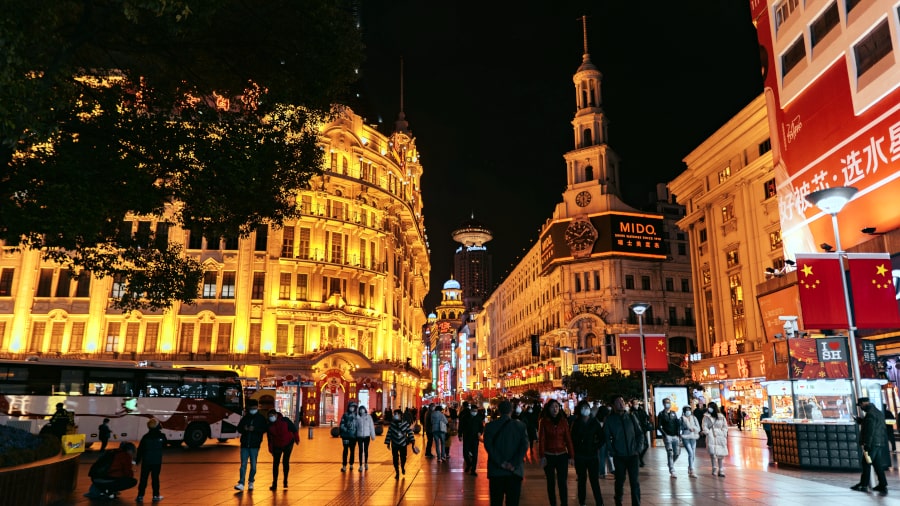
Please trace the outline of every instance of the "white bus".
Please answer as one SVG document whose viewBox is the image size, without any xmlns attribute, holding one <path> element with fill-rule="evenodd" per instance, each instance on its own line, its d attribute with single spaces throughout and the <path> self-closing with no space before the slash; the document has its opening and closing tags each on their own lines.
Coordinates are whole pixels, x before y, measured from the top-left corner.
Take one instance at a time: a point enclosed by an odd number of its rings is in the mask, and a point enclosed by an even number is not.
<svg viewBox="0 0 900 506">
<path fill-rule="evenodd" d="M 233 371 L 196 368 L 173 368 L 170 364 L 143 366 L 133 363 L 31 358 L 27 360 L 0 360 L 0 424 L 18 428 L 37 434 L 48 423 L 57 403 L 63 403 L 67 411 L 74 413 L 76 433 L 85 434 L 86 445 L 98 441 L 98 426 L 108 417 L 113 441 L 138 441 L 147 431 L 147 421 L 151 418 L 158 419 L 169 442 L 183 442 L 190 447 L 200 447 L 209 437 L 222 441 L 239 436 L 237 427 L 242 414 L 243 392 L 237 373 Z"/>
</svg>

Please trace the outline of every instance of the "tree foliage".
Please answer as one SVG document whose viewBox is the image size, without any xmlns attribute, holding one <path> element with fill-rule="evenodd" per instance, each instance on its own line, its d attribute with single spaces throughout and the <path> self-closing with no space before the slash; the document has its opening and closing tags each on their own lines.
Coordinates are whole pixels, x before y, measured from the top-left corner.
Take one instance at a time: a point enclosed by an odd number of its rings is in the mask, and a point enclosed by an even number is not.
<svg viewBox="0 0 900 506">
<path fill-rule="evenodd" d="M 245 236 L 261 223 L 279 224 L 298 215 L 293 194 L 321 170 L 323 155 L 317 144 L 317 129 L 354 80 L 362 55 L 361 40 L 349 5 L 331 0 L 220 1 L 178 0 L 61 0 L 50 3 L 1 1 L 5 12 L 0 22 L 0 52 L 6 60 L 0 66 L 0 159 L 5 166 L 0 178 L 0 239 L 36 250 L 76 272 L 119 277 L 127 288 L 115 304 L 123 309 L 168 307 L 174 301 L 191 302 L 196 297 L 202 274 L 200 265 L 174 246 L 150 237 L 135 237 L 122 222 L 129 216 L 160 217 L 208 238 Z"/>
<path fill-rule="evenodd" d="M 577 394 L 578 396 L 608 402 L 612 397 L 620 395 L 627 399 L 642 398 L 642 380 L 640 370 L 626 374 L 614 368 L 609 375 L 601 375 L 595 372 L 586 373 L 578 371 L 563 379 L 563 386 L 568 392 Z M 647 372 L 647 379 L 648 389 L 655 385 L 672 385 L 684 383 L 685 373 L 680 367 L 670 365 L 668 372 Z M 697 389 L 701 387 L 694 382 L 686 384 L 690 388 Z"/>
</svg>

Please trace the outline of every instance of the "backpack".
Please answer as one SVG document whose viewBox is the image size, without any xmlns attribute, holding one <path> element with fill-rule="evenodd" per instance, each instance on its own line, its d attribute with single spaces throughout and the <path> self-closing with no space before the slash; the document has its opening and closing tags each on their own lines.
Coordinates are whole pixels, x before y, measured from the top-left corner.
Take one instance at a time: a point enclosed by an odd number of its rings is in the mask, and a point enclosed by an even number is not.
<svg viewBox="0 0 900 506">
<path fill-rule="evenodd" d="M 92 464 L 89 470 L 89 477 L 96 479 L 106 478 L 115 458 L 115 451 L 106 451 Z"/>
</svg>

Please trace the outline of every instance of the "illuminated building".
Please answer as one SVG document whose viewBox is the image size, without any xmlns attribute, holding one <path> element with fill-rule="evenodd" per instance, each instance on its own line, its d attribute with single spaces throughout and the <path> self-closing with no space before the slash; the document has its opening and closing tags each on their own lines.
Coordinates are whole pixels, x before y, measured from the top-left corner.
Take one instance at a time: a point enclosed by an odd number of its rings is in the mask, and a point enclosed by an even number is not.
<svg viewBox="0 0 900 506">
<path fill-rule="evenodd" d="M 460 283 L 462 290 L 462 298 L 466 309 L 470 311 L 480 308 L 492 287 L 492 259 L 485 244 L 492 239 L 491 231 L 472 217 L 470 220 L 465 221 L 452 234 L 453 239 L 461 244 L 457 249 L 454 255 L 454 276 Z"/>
<path fill-rule="evenodd" d="M 489 388 L 501 388 L 510 396 L 532 388 L 546 394 L 561 388 L 561 378 L 576 369 L 606 372 L 618 367 L 616 335 L 637 332 L 639 323 L 627 307 L 634 301 L 650 302 L 651 308 L 643 317 L 645 333 L 667 333 L 674 364 L 694 349 L 693 304 L 690 268 L 684 237 L 675 230 L 674 221 L 682 216 L 683 208 L 672 202 L 662 187 L 658 192 L 655 212 L 642 212 L 622 202 L 619 190 L 619 158 L 608 144 L 607 118 L 601 106 L 601 73 L 590 60 L 585 39 L 583 62 L 574 75 L 576 110 L 573 121 L 574 149 L 564 154 L 567 185 L 561 201 L 543 227 L 535 243 L 489 297 L 476 318 L 476 336 L 487 341 L 491 375 Z"/>
<path fill-rule="evenodd" d="M 429 363 L 432 376 L 432 386 L 438 399 L 445 403 L 456 399 L 459 383 L 459 373 L 460 359 L 459 350 L 460 344 L 457 338 L 457 331 L 461 323 L 466 317 L 466 310 L 462 298 L 462 291 L 460 283 L 452 278 L 445 282 L 442 289 L 442 300 L 435 310 L 435 315 L 430 321 L 428 336 Z"/>
<path fill-rule="evenodd" d="M 170 362 L 174 364 L 234 368 L 273 387 L 288 381 L 311 382 L 315 386 L 304 388 L 303 421 L 325 423 L 339 417 L 351 397 L 376 410 L 417 405 L 421 390 L 418 358 L 423 351 L 419 332 L 426 320 L 421 304 L 429 286 L 430 260 L 423 219 L 420 181 L 423 171 L 415 141 L 401 112 L 392 134 L 386 137 L 348 109 L 341 109 L 319 134 L 325 160 L 324 174 L 311 178 L 307 189 L 296 189 L 296 201 L 303 215 L 279 228 L 262 226 L 246 239 L 205 237 L 157 218 L 133 216 L 125 224 L 135 233 L 150 231 L 184 245 L 186 253 L 200 261 L 206 270 L 198 299 L 190 305 L 175 303 L 169 311 L 134 311 L 124 314 L 110 308 L 110 297 L 123 289 L 113 278 L 73 281 L 65 269 L 41 260 L 39 251 L 0 249 L 0 344 L 4 357 L 59 356 Z"/>
</svg>

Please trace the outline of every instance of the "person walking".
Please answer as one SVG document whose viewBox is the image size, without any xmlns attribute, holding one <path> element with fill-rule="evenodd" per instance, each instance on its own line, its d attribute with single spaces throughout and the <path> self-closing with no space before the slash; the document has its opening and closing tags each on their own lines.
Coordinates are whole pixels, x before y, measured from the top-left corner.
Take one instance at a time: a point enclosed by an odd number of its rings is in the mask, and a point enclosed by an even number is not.
<svg viewBox="0 0 900 506">
<path fill-rule="evenodd" d="M 887 484 L 884 469 L 890 465 L 890 457 L 887 452 L 888 444 L 884 414 L 870 402 L 869 397 L 860 397 L 856 404 L 865 414 L 863 418 L 856 418 L 861 425 L 859 441 L 863 451 L 863 457 L 861 461 L 862 471 L 859 483 L 851 487 L 852 490 L 867 492 L 870 482 L 873 467 L 877 478 L 877 484 L 872 490 L 883 493 L 887 493 Z"/>
<path fill-rule="evenodd" d="M 556 490 L 558 487 L 561 506 L 567 506 L 567 480 L 568 466 L 574 463 L 574 450 L 568 423 L 558 401 L 550 400 L 545 404 L 539 424 L 538 433 L 538 456 L 546 477 L 548 498 L 550 506 L 557 506 Z"/>
<path fill-rule="evenodd" d="M 341 472 L 346 472 L 348 461 L 348 453 L 349 455 L 349 463 L 351 470 L 354 464 L 355 449 L 357 444 L 358 418 L 357 402 L 351 400 L 347 408 L 340 421 L 339 428 L 339 434 L 342 440 L 343 447 Z"/>
<path fill-rule="evenodd" d="M 667 398 L 663 400 L 663 409 L 657 414 L 657 429 L 661 432 L 667 455 L 667 461 L 670 474 L 670 478 L 674 479 L 677 477 L 675 473 L 674 465 L 680 455 L 681 431 L 681 426 L 679 418 L 676 412 L 672 410 L 671 400 Z"/>
<path fill-rule="evenodd" d="M 688 476 L 691 478 L 696 478 L 696 463 L 695 465 L 697 441 L 699 440 L 701 429 L 700 422 L 697 420 L 689 406 L 684 406 L 682 412 L 680 423 L 681 431 L 681 439 L 688 457 Z"/>
<path fill-rule="evenodd" d="M 607 417 L 604 429 L 604 439 L 609 447 L 609 452 L 613 455 L 615 477 L 614 496 L 616 506 L 621 506 L 623 501 L 625 476 L 627 472 L 631 493 L 631 506 L 639 506 L 641 502 L 641 496 L 639 478 L 640 454 L 645 450 L 646 440 L 639 422 L 633 413 L 626 412 L 626 403 L 620 395 L 613 400 L 613 412 Z"/>
<path fill-rule="evenodd" d="M 370 414 L 369 415 L 365 406 L 358 407 L 358 418 L 357 437 L 358 447 L 359 467 L 358 471 L 362 472 L 364 467 L 368 471 L 368 458 L 370 441 L 374 440 L 376 436 L 374 422 Z"/>
<path fill-rule="evenodd" d="M 140 503 L 143 501 L 149 477 L 151 479 L 153 496 L 151 501 L 156 502 L 162 501 L 163 497 L 160 492 L 160 474 L 163 454 L 163 450 L 167 444 L 167 437 L 162 433 L 160 421 L 152 417 L 147 423 L 149 431 L 141 438 L 135 457 L 135 463 L 141 466 L 136 502 Z"/>
<path fill-rule="evenodd" d="M 422 417 L 422 421 L 425 433 L 426 442 L 425 451 L 425 458 L 433 458 L 434 456 L 432 452 L 433 444 L 433 437 L 431 417 L 434 412 L 435 404 L 429 404 Z"/>
<path fill-rule="evenodd" d="M 650 421 L 650 417 L 643 404 L 639 399 L 634 399 L 632 402 L 631 412 L 637 420 L 641 429 L 642 438 L 644 438 L 644 445 L 639 457 L 639 467 L 645 467 L 644 457 L 650 444 L 650 433 L 653 429 L 653 426 Z"/>
<path fill-rule="evenodd" d="M 263 437 L 267 429 L 267 422 L 265 417 L 259 412 L 258 403 L 255 399 L 249 399 L 247 403 L 247 412 L 238 424 L 238 430 L 241 435 L 240 440 L 240 475 L 239 482 L 233 487 L 242 492 L 245 488 L 245 478 L 248 459 L 250 463 L 249 481 L 247 485 L 247 490 L 253 491 L 257 467 L 257 460 Z"/>
<path fill-rule="evenodd" d="M 601 438 L 599 450 L 599 475 L 601 478 L 612 477 L 614 470 L 611 456 L 609 453 L 609 446 L 607 443 L 605 438 Z M 611 410 L 608 406 L 602 405 L 598 408 L 596 417 L 600 423 L 601 427 L 605 427 L 606 419 L 609 415 Z"/>
<path fill-rule="evenodd" d="M 290 459 L 294 444 L 299 444 L 299 435 L 293 423 L 276 410 L 270 409 L 267 415 L 268 422 L 267 433 L 268 450 L 273 457 L 272 480 L 270 490 L 276 491 L 280 464 L 283 470 L 283 487 L 288 488 L 288 477 L 290 469 Z"/>
<path fill-rule="evenodd" d="M 537 429 L 539 422 L 540 410 L 540 406 L 535 403 L 528 405 L 521 420 L 525 423 L 529 441 L 529 450 L 531 453 L 531 458 L 534 459 L 534 444 L 537 440 Z"/>
<path fill-rule="evenodd" d="M 101 443 L 100 452 L 105 451 L 109 441 L 111 434 L 111 430 L 108 424 L 109 424 L 110 418 L 104 418 L 103 422 L 98 427 L 98 438 Z"/>
<path fill-rule="evenodd" d="M 479 437 L 484 433 L 484 420 L 474 404 L 459 413 L 459 431 L 458 438 L 463 444 L 462 448 L 464 460 L 464 472 L 473 476 L 477 476 L 477 471 Z"/>
<path fill-rule="evenodd" d="M 444 445 L 448 427 L 448 418 L 444 415 L 442 405 L 437 405 L 431 415 L 430 419 L 432 428 L 432 434 L 434 445 L 434 449 L 439 463 L 447 460 L 447 456 L 445 452 Z"/>
<path fill-rule="evenodd" d="M 505 506 L 518 506 L 520 501 L 522 482 L 524 475 L 524 458 L 529 446 L 526 426 L 520 421 L 511 419 L 512 405 L 508 400 L 503 400 L 498 406 L 499 418 L 487 424 L 484 430 L 484 446 L 488 456 L 487 469 L 489 488 L 490 506 L 503 506 L 505 498 Z"/>
<path fill-rule="evenodd" d="M 405 476 L 405 465 L 407 458 L 407 449 L 408 445 L 412 444 L 415 452 L 415 435 L 408 422 L 403 419 L 401 411 L 398 409 L 394 411 L 385 439 L 385 442 L 392 454 L 393 465 L 395 470 L 395 480 L 398 480 L 401 473 Z"/>
<path fill-rule="evenodd" d="M 706 442 L 712 468 L 712 476 L 725 477 L 723 460 L 728 454 L 727 436 L 728 430 L 727 417 L 718 407 L 715 402 L 709 402 L 707 406 L 707 412 L 704 416 L 702 424 L 702 431 L 706 436 Z"/>
<path fill-rule="evenodd" d="M 603 504 L 599 481 L 599 446 L 603 439 L 603 428 L 599 420 L 593 415 L 590 404 L 586 401 L 581 401 L 576 407 L 576 412 L 578 416 L 574 421 L 571 427 L 571 437 L 574 448 L 574 463 L 577 479 L 577 486 L 578 502 L 581 506 L 586 504 L 586 486 L 589 478 L 592 491 L 596 505 L 599 506 Z"/>
<path fill-rule="evenodd" d="M 772 431 L 771 424 L 767 423 L 764 423 L 764 421 L 771 418 L 771 413 L 768 407 L 764 406 L 761 413 L 759 418 L 760 424 L 763 428 L 766 435 L 766 444 L 768 447 L 772 447 L 772 443 L 771 434 Z"/>
<path fill-rule="evenodd" d="M 736 425 L 739 431 L 743 430 L 744 419 L 745 415 L 742 406 L 739 405 L 736 411 Z"/>
</svg>

